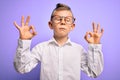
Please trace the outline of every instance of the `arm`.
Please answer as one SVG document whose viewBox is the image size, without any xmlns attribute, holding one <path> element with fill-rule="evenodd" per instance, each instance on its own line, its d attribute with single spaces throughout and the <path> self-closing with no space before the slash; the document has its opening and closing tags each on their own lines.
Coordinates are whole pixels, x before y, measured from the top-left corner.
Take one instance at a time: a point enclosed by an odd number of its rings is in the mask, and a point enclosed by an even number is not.
<svg viewBox="0 0 120 80">
<path fill-rule="evenodd" d="M 89 44 L 88 48 L 88 52 L 86 53 L 83 49 L 82 54 L 81 65 L 82 71 L 84 71 L 88 76 L 96 78 L 94 77 L 96 77 L 100 75 L 103 70 L 103 65 L 104 67 L 103 61 L 102 46 L 101 44 Z"/>
<path fill-rule="evenodd" d="M 82 63 L 81 67 L 83 71 L 87 73 L 87 75 L 93 77 L 97 77 L 99 74 L 100 76 L 100 74 L 103 70 L 103 58 L 102 49 L 102 45 L 100 43 L 101 36 L 103 35 L 103 31 L 104 31 L 102 28 L 100 33 L 100 26 L 101 25 L 97 24 L 97 28 L 94 22 L 93 24 L 93 32 L 87 32 L 85 36 L 85 40 L 89 43 L 88 49 L 88 53 L 86 54 L 83 50 L 82 55 L 82 61 L 81 59 Z M 87 36 L 90 35 L 90 37 Z"/>
<path fill-rule="evenodd" d="M 29 16 L 28 16 L 26 21 L 24 25 L 24 16 L 22 16 L 21 22 L 21 26 L 18 26 L 16 22 L 14 22 L 14 24 L 19 31 L 20 35 L 20 38 L 18 42 L 18 45 L 15 58 L 14 61 L 14 65 L 16 70 L 21 73 L 25 73 L 30 71 L 37 65 L 38 61 L 39 58 L 37 56 L 39 55 L 33 53 L 38 53 L 38 51 L 35 47 L 32 51 L 33 52 L 30 52 L 30 48 L 31 40 L 30 39 L 34 37 L 36 34 L 36 33 L 33 26 L 28 26 L 28 25 L 30 18 Z"/>
<path fill-rule="evenodd" d="M 23 40 L 19 39 L 18 42 L 18 46 L 16 52 L 16 54 L 14 60 L 14 66 L 16 70 L 17 71 L 23 74 L 24 73 L 30 72 L 38 63 L 39 62 L 39 58 L 37 56 L 39 55 L 37 53 L 39 52 L 36 50 L 34 50 L 30 51 L 30 48 L 31 40 Z M 34 54 L 35 52 L 36 54 Z"/>
</svg>

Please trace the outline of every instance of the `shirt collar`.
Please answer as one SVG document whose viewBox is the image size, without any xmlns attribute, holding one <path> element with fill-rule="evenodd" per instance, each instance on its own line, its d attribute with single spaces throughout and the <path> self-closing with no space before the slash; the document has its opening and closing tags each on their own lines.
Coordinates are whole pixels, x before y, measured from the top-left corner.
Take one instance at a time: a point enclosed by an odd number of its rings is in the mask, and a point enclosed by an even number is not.
<svg viewBox="0 0 120 80">
<path fill-rule="evenodd" d="M 49 40 L 49 44 L 54 44 L 58 45 L 58 44 L 54 37 L 53 38 Z M 68 45 L 72 46 L 72 43 L 69 37 L 68 39 L 64 45 L 62 46 L 67 45 Z"/>
</svg>

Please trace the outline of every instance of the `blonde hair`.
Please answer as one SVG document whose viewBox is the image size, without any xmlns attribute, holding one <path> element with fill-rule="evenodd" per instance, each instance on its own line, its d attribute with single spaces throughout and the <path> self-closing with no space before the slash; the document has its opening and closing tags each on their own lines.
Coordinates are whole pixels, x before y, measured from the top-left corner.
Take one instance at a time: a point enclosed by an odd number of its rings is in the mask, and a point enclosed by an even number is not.
<svg viewBox="0 0 120 80">
<path fill-rule="evenodd" d="M 55 11 L 66 10 L 70 11 L 72 14 L 73 16 L 73 14 L 70 7 L 67 5 L 61 3 L 57 3 L 59 4 L 56 4 L 56 7 L 53 11 L 51 15 L 51 20 L 54 15 Z"/>
</svg>

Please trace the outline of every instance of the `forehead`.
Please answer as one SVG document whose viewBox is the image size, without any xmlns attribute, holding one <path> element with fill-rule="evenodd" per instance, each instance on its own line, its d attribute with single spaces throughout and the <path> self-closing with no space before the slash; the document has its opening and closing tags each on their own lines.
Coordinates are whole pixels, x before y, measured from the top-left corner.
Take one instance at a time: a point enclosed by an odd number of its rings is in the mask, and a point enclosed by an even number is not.
<svg viewBox="0 0 120 80">
<path fill-rule="evenodd" d="M 72 16 L 72 15 L 71 11 L 67 10 L 58 10 L 60 11 L 56 11 L 55 10 L 54 15 L 63 16 Z"/>
</svg>

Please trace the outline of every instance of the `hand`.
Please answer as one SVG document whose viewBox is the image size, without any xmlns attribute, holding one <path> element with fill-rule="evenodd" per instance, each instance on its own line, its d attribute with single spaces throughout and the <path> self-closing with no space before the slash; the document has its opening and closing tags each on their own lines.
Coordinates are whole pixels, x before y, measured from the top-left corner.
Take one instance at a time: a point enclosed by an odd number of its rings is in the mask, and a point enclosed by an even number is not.
<svg viewBox="0 0 120 80">
<path fill-rule="evenodd" d="M 103 34 L 104 30 L 105 29 L 101 29 L 100 31 L 100 24 L 97 24 L 97 25 L 93 22 L 92 24 L 93 28 L 93 32 L 86 32 L 86 33 L 85 37 L 84 37 L 87 42 L 93 44 L 100 44 L 100 40 Z"/>
<path fill-rule="evenodd" d="M 26 22 L 24 22 L 24 16 L 22 16 L 21 21 L 21 26 L 19 26 L 15 21 L 14 23 L 15 27 L 19 30 L 20 35 L 20 39 L 24 40 L 28 40 L 34 37 L 37 33 L 35 31 L 34 26 L 30 26 L 32 25 L 28 26 L 28 24 L 30 20 L 30 16 L 27 16 Z"/>
</svg>

